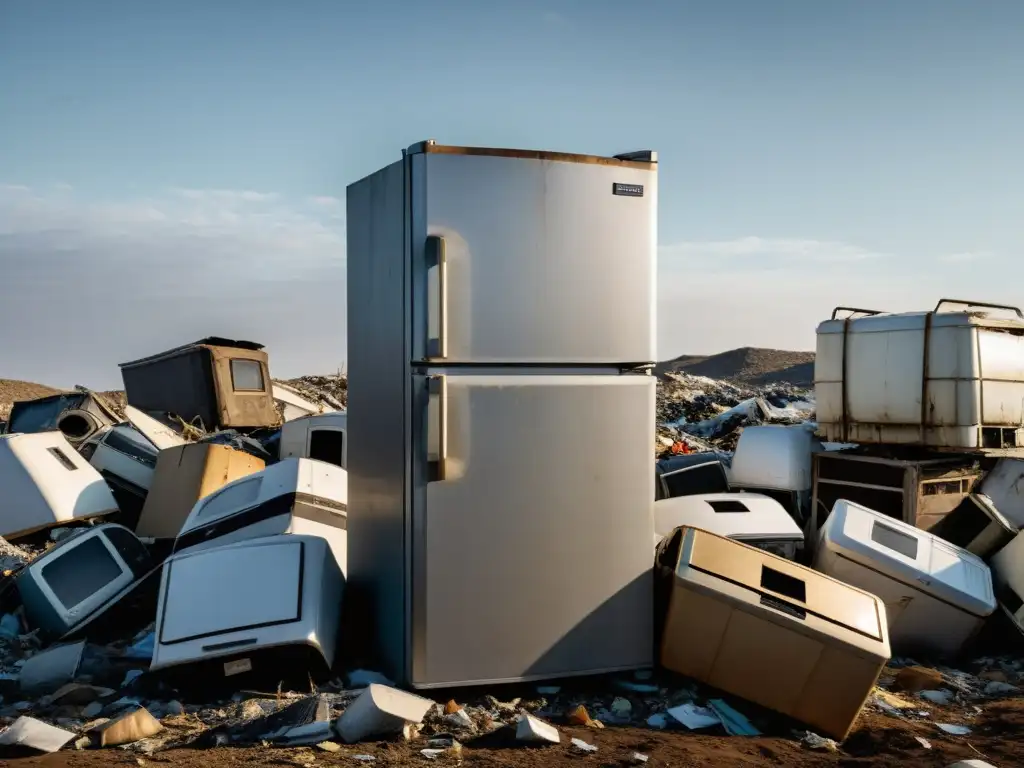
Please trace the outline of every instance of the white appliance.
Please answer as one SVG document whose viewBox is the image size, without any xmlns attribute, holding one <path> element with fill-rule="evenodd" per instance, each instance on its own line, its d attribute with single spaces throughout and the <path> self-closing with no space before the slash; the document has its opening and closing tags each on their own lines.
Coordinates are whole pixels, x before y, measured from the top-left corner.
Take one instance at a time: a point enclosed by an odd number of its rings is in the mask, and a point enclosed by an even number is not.
<svg viewBox="0 0 1024 768">
<path fill-rule="evenodd" d="M 301 417 L 285 422 L 281 427 L 279 452 L 280 458 L 309 458 L 346 468 L 347 445 L 346 440 L 347 412 L 331 412 Z"/>
<path fill-rule="evenodd" d="M 888 314 L 864 310 L 851 310 L 868 316 L 838 318 L 841 307 L 818 326 L 815 368 L 816 421 L 829 441 L 883 444 L 914 444 L 965 449 L 998 450 L 1024 447 L 1024 315 L 1019 308 L 943 298 L 931 312 Z"/>
<path fill-rule="evenodd" d="M 978 486 L 979 492 L 986 495 L 997 509 L 1017 528 L 1024 527 L 1024 476 L 1024 460 L 1009 458 L 999 459 L 993 468 L 981 481 Z"/>
<path fill-rule="evenodd" d="M 657 163 L 653 152 L 604 157 L 521 150 L 442 146 L 430 140 L 407 149 L 402 159 L 347 187 L 348 388 L 351 495 L 349 526 L 358 545 L 349 554 L 351 589 L 365 596 L 379 666 L 391 679 L 419 688 L 540 679 L 646 667 L 653 664 L 651 572 L 655 379 L 649 374 L 656 357 Z"/>
<path fill-rule="evenodd" d="M 1024 634 L 1024 537 L 1019 533 L 1013 540 L 993 555 L 990 560 L 997 597 L 1000 608 L 1017 628 Z"/>
<path fill-rule="evenodd" d="M 100 474 L 77 452 L 59 431 L 0 435 L 0 487 L 4 488 L 0 502 L 0 536 L 10 539 L 55 525 L 109 515 L 118 512 L 118 507 L 110 489 Z"/>
<path fill-rule="evenodd" d="M 315 535 L 324 538 L 334 552 L 342 572 L 346 572 L 348 479 L 346 471 L 334 465 L 310 459 L 289 458 L 271 465 L 260 471 L 234 481 L 198 501 L 191 511 L 175 541 L 174 552 L 195 551 L 238 541 L 285 533 Z"/>
<path fill-rule="evenodd" d="M 945 656 L 955 655 L 996 609 L 990 568 L 978 557 L 927 532 L 847 500 L 838 500 L 821 530 L 814 565 L 817 570 L 880 597 L 886 605 L 891 644 L 897 653 L 913 653 L 921 650 Z"/>
<path fill-rule="evenodd" d="M 736 446 L 730 469 L 730 490 L 754 491 L 775 498 L 801 523 L 805 522 L 809 513 L 812 483 L 812 455 L 823 450 L 822 444 L 806 426 L 757 425 L 744 428 Z"/>
<path fill-rule="evenodd" d="M 990 498 L 983 494 L 978 493 L 967 496 L 960 505 L 932 527 L 929 532 L 986 560 L 1013 540 L 1020 531 L 1019 527 L 1008 520 L 995 506 Z"/>
<path fill-rule="evenodd" d="M 800 527 L 781 504 L 768 496 L 752 493 L 718 493 L 675 497 L 656 501 L 654 507 L 655 533 L 660 539 L 682 526 L 690 526 L 736 540 L 790 560 L 794 559 L 798 550 L 803 546 L 804 536 Z"/>
<path fill-rule="evenodd" d="M 118 425 L 89 438 L 80 449 L 81 455 L 109 481 L 119 484 L 143 497 L 151 485 L 156 465 L 158 450 L 154 445 L 134 428 L 123 425 Z"/>
<path fill-rule="evenodd" d="M 67 538 L 38 557 L 18 573 L 16 583 L 29 625 L 40 630 L 47 637 L 69 636 L 78 627 L 108 609 L 126 595 L 137 582 L 151 572 L 154 563 L 145 547 L 129 529 L 116 524 L 106 523 L 86 529 Z"/>
<path fill-rule="evenodd" d="M 345 580 L 326 540 L 314 535 L 279 535 L 247 540 L 200 551 L 175 554 L 165 562 L 160 584 L 151 672 L 188 666 L 189 676 L 208 683 L 251 676 L 276 680 L 275 675 L 321 678 L 334 666 Z"/>
</svg>

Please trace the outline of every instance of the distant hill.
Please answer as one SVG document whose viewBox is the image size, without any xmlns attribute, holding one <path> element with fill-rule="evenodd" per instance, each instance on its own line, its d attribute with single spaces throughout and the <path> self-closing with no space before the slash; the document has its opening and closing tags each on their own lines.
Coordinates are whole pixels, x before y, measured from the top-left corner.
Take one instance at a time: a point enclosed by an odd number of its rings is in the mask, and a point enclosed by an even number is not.
<svg viewBox="0 0 1024 768">
<path fill-rule="evenodd" d="M 815 353 L 811 352 L 790 351 L 761 348 L 744 347 L 708 356 L 684 355 L 659 363 L 655 368 L 655 372 L 660 375 L 669 372 L 680 372 L 717 379 L 721 379 L 755 387 L 781 383 L 810 387 L 813 383 Z"/>
<path fill-rule="evenodd" d="M 40 384 L 18 380 L 0 379 L 0 420 L 6 419 L 9 414 L 10 408 L 14 402 L 38 398 L 56 394 L 63 391 Z"/>
</svg>

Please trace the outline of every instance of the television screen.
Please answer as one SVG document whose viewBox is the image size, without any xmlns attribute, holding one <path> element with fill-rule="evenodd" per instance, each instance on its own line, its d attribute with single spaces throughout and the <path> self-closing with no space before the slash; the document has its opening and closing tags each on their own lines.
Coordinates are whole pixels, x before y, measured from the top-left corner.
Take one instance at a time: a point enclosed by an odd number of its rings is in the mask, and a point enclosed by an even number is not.
<svg viewBox="0 0 1024 768">
<path fill-rule="evenodd" d="M 121 576 L 122 568 L 97 534 L 90 537 L 77 545 L 57 554 L 53 561 L 43 566 L 41 570 L 41 577 L 46 583 L 66 609 L 71 609 L 91 596 Z"/>
</svg>

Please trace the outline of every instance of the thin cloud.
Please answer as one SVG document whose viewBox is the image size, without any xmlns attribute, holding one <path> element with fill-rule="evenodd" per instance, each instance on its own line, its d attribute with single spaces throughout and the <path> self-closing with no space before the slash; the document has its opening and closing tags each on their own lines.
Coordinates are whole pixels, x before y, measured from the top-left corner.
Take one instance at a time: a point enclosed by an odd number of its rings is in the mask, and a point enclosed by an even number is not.
<svg viewBox="0 0 1024 768">
<path fill-rule="evenodd" d="M 0 187 L 0 251 L 5 299 L 0 305 L 0 348 L 22 350 L 4 358 L 5 375 L 67 386 L 75 380 L 100 386 L 117 384 L 116 362 L 209 334 L 257 339 L 273 349 L 275 370 L 291 373 L 335 368 L 345 353 L 345 230 L 343 217 L 302 200 L 290 201 L 273 194 L 223 190 L 175 190 L 143 199 L 95 200 L 67 191 L 9 186 Z"/>
<path fill-rule="evenodd" d="M 954 264 L 972 262 L 990 258 L 994 255 L 989 251 L 964 251 L 947 254 L 940 256 L 939 260 L 945 263 Z"/>
<path fill-rule="evenodd" d="M 812 239 L 790 238 L 765 238 L 754 236 L 748 236 L 729 240 L 709 241 L 686 241 L 661 247 L 661 252 L 668 257 L 715 257 L 745 262 L 759 257 L 773 257 L 792 262 L 848 262 L 884 258 L 887 254 L 845 242 Z"/>
<path fill-rule="evenodd" d="M 341 206 L 343 201 L 335 197 L 329 196 L 315 196 L 308 198 L 309 202 L 314 205 L 324 207 L 334 207 Z"/>
</svg>

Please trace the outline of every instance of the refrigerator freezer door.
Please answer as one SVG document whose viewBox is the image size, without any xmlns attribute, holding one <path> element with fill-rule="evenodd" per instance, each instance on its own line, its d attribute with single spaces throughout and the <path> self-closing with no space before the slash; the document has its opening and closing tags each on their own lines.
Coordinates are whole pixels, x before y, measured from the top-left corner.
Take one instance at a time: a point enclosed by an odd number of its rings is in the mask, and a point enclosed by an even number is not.
<svg viewBox="0 0 1024 768">
<path fill-rule="evenodd" d="M 657 165 L 637 163 L 607 164 L 459 154 L 423 154 L 411 156 L 413 339 L 412 359 L 419 362 L 631 364 L 655 362 L 655 299 L 657 225 Z"/>
<path fill-rule="evenodd" d="M 414 425 L 411 661 L 408 681 L 416 688 L 575 675 L 648 666 L 652 663 L 653 478 L 651 452 L 654 436 L 655 379 L 647 376 L 427 375 L 414 377 Z"/>
</svg>

